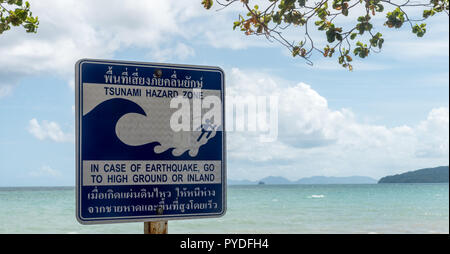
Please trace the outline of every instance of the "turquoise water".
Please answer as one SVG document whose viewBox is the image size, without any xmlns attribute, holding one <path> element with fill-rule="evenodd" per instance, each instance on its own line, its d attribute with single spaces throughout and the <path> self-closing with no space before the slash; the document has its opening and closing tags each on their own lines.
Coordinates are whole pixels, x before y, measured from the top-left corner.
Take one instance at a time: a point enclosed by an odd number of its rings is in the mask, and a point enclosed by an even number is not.
<svg viewBox="0 0 450 254">
<path fill-rule="evenodd" d="M 169 221 L 169 233 L 365 233 L 449 233 L 449 184 L 370 184 L 366 185 L 264 185 L 228 186 L 228 207 L 226 215 L 220 218 L 173 221 Z M 129 223 L 98 225 L 80 225 L 75 218 L 75 195 L 74 188 L 0 188 L 0 233 L 135 233 L 139 234 L 143 232 L 143 223 Z"/>
</svg>

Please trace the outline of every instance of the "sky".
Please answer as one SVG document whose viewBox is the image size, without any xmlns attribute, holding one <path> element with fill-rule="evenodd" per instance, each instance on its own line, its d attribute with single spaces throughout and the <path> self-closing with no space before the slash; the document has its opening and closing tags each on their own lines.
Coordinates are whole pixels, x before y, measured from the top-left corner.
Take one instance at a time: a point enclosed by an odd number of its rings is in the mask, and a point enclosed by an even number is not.
<svg viewBox="0 0 450 254">
<path fill-rule="evenodd" d="M 243 8 L 238 4 L 220 10 L 216 3 L 209 12 L 201 6 L 200 1 L 76 0 L 30 0 L 32 13 L 40 18 L 38 34 L 28 34 L 22 29 L 13 29 L 0 36 L 0 186 L 70 186 L 75 184 L 75 122 L 74 67 L 77 60 L 87 58 L 218 66 L 225 71 L 226 93 L 232 95 L 278 96 L 278 137 L 271 142 L 262 142 L 254 132 L 231 132 L 227 134 L 227 175 L 230 180 L 257 180 L 267 176 L 282 176 L 292 180 L 316 175 L 335 176 L 369 176 L 377 179 L 384 176 L 421 168 L 449 165 L 449 28 L 447 14 L 433 17 L 427 21 L 427 34 L 422 38 L 417 38 L 407 26 L 395 31 L 380 26 L 385 42 L 380 53 L 372 53 L 365 61 L 355 60 L 354 71 L 350 72 L 338 65 L 336 59 L 312 58 L 314 65 L 309 67 L 302 59 L 291 57 L 287 49 L 262 37 L 247 36 L 231 27 Z M 299 42 L 294 31 L 287 35 Z"/>
</svg>

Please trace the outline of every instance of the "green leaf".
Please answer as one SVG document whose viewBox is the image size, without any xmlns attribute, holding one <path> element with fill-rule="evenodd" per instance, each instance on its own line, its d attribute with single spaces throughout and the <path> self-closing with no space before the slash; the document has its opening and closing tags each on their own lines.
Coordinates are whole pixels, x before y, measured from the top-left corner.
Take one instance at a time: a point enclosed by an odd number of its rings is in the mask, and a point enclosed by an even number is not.
<svg viewBox="0 0 450 254">
<path fill-rule="evenodd" d="M 205 9 L 209 9 L 211 8 L 213 4 L 213 0 L 202 0 L 202 2 L 201 2 Z"/>
<path fill-rule="evenodd" d="M 381 38 L 378 42 L 378 46 L 380 50 L 382 47 L 383 42 L 384 44 L 384 39 Z"/>
<path fill-rule="evenodd" d="M 294 48 L 293 46 L 292 54 L 294 58 L 296 56 L 299 55 L 300 51 L 300 47 L 296 46 Z"/>
<path fill-rule="evenodd" d="M 419 37 L 423 37 L 426 32 L 426 24 L 423 23 L 419 26 L 417 23 L 414 27 L 413 25 L 412 32 L 415 34 Z"/>
<path fill-rule="evenodd" d="M 387 13 L 386 18 L 387 16 L 387 21 L 385 22 L 385 26 L 386 25 L 390 28 L 394 27 L 395 28 L 400 28 L 403 24 L 405 20 L 404 15 L 404 14 L 400 8 L 398 6 L 394 11 L 390 12 Z"/>
<path fill-rule="evenodd" d="M 343 8 L 342 10 L 342 14 L 345 16 L 348 16 L 349 12 L 347 8 Z"/>
<path fill-rule="evenodd" d="M 336 38 L 336 33 L 334 28 L 335 27 L 331 28 L 329 30 L 328 29 L 326 33 L 327 39 L 327 41 L 330 43 L 334 42 Z"/>
<path fill-rule="evenodd" d="M 379 12 L 383 12 L 384 10 L 384 6 L 381 4 L 377 4 L 375 8 L 376 11 Z"/>
<path fill-rule="evenodd" d="M 241 22 L 239 21 L 237 21 L 233 23 L 233 30 L 235 30 L 235 28 L 241 25 Z"/>
<path fill-rule="evenodd" d="M 434 15 L 435 13 L 436 12 L 432 9 L 430 10 L 424 10 L 423 13 L 423 18 L 427 18 Z"/>
</svg>

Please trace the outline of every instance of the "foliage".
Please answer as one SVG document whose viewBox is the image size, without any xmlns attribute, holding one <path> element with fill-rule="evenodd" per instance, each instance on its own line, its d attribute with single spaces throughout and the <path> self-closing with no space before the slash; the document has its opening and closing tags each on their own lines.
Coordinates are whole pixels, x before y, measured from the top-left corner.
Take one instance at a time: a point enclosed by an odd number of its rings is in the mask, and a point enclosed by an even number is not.
<svg viewBox="0 0 450 254">
<path fill-rule="evenodd" d="M 13 26 L 21 26 L 29 33 L 36 33 L 39 23 L 38 17 L 33 17 L 32 13 L 30 10 L 30 5 L 27 0 L 24 4 L 23 0 L 0 0 L 0 34 L 8 30 Z"/>
<path fill-rule="evenodd" d="M 374 17 L 384 15 L 384 26 L 395 29 L 399 29 L 405 24 L 409 25 L 413 33 L 422 38 L 426 32 L 426 24 L 421 22 L 434 15 L 443 12 L 449 15 L 449 0 L 419 0 L 415 1 L 405 0 L 280 0 L 268 0 L 258 1 L 267 4 L 263 9 L 257 5 L 251 7 L 250 0 L 215 0 L 219 5 L 225 8 L 234 3 L 240 2 L 246 13 L 244 17 L 241 13 L 233 25 L 234 30 L 238 28 L 247 35 L 262 35 L 271 41 L 277 41 L 289 49 L 294 57 L 301 57 L 312 65 L 311 57 L 314 52 L 319 52 L 325 57 L 332 57 L 338 51 L 337 59 L 340 66 L 353 70 L 351 53 L 361 58 L 366 58 L 372 52 L 379 52 L 383 46 L 384 40 L 382 35 L 375 26 Z M 302 40 L 296 43 L 287 40 L 284 33 L 288 28 L 292 28 L 296 31 L 302 31 Z M 327 44 L 323 47 L 317 46 L 318 38 L 312 39 L 311 32 L 312 27 L 325 34 Z M 203 0 L 202 4 L 207 9 L 211 9 L 214 0 Z M 421 16 L 414 19 L 410 17 L 411 13 L 416 13 L 420 9 Z"/>
</svg>

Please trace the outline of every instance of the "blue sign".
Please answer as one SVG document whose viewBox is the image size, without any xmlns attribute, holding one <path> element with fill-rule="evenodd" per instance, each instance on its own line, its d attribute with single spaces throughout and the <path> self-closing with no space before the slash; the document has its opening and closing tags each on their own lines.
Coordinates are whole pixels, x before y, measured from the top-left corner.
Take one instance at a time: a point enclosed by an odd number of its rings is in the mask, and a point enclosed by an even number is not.
<svg viewBox="0 0 450 254">
<path fill-rule="evenodd" d="M 76 103 L 76 217 L 81 224 L 90 224 L 218 217 L 224 215 L 226 208 L 226 181 L 224 115 L 224 72 L 218 67 L 149 63 L 104 60 L 82 59 L 75 64 Z"/>
</svg>

